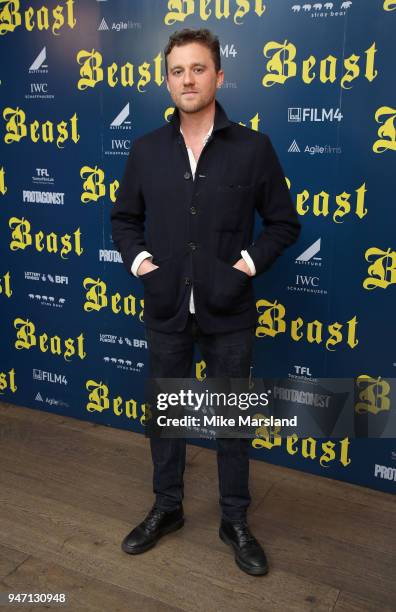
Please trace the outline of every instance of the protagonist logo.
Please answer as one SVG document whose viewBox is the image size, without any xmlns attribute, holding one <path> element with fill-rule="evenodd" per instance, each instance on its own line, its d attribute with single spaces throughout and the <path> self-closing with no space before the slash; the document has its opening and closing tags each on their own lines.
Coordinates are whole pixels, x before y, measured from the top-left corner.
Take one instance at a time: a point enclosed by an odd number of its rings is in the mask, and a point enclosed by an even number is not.
<svg viewBox="0 0 396 612">
<path fill-rule="evenodd" d="M 376 415 L 380 412 L 390 410 L 390 400 L 388 396 L 390 391 L 390 384 L 385 380 L 381 379 L 381 377 L 373 378 L 367 375 L 361 375 L 356 380 L 356 385 L 359 390 L 359 400 L 362 400 L 355 404 L 355 411 L 357 414 L 368 413 Z"/>
<path fill-rule="evenodd" d="M 369 276 L 363 281 L 363 287 L 368 290 L 372 290 L 379 287 L 385 289 L 391 284 L 396 283 L 396 252 L 389 248 L 385 251 L 379 248 L 373 247 L 366 250 L 365 255 L 365 260 L 371 262 L 374 257 L 374 261 L 368 268 L 368 272 Z"/>
<path fill-rule="evenodd" d="M 99 199 L 106 196 L 106 186 L 104 182 L 105 176 L 104 171 L 96 166 L 93 168 L 89 166 L 85 166 L 81 168 L 80 175 L 81 178 L 85 179 L 83 183 L 83 192 L 81 196 L 81 201 L 85 203 L 93 201 L 95 202 Z M 109 184 L 108 188 L 109 198 L 111 202 L 115 203 L 119 182 L 118 180 L 115 180 Z"/>
<path fill-rule="evenodd" d="M 262 85 L 265 87 L 270 87 L 276 84 L 283 85 L 290 78 L 296 77 L 297 73 L 297 63 L 294 61 L 297 54 L 297 49 L 295 45 L 286 40 L 282 43 L 271 41 L 266 44 L 263 49 L 263 53 L 266 58 L 270 58 L 266 65 L 267 72 L 262 79 Z M 344 73 L 340 82 L 342 88 L 347 89 L 351 89 L 348 85 L 360 75 L 361 69 L 359 65 L 360 55 L 353 54 L 343 60 Z M 319 79 L 321 83 L 334 83 L 337 79 L 339 75 L 337 74 L 339 61 L 335 56 L 330 55 L 320 61 L 319 68 Z M 301 72 L 302 81 L 307 84 L 311 84 L 317 76 L 317 72 L 311 71 L 317 63 L 316 57 L 312 55 L 302 61 Z M 365 71 L 364 76 L 371 83 L 378 74 L 378 70 L 374 69 L 374 57 L 377 50 L 374 42 L 369 49 L 366 50 Z"/>
</svg>

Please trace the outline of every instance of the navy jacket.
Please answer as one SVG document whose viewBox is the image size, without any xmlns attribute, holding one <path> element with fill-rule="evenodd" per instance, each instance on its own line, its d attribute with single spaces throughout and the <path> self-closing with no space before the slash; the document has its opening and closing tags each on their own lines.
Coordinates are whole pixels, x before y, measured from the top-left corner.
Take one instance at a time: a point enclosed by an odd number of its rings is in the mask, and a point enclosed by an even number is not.
<svg viewBox="0 0 396 612">
<path fill-rule="evenodd" d="M 213 131 L 199 158 L 194 181 L 191 172 L 187 150 L 180 129 L 179 113 L 176 108 L 170 123 L 136 140 L 131 149 L 111 217 L 113 240 L 129 273 L 134 257 L 143 250 L 149 251 L 159 268 L 138 277 L 144 288 L 144 319 L 147 326 L 165 332 L 181 331 L 185 326 L 189 312 L 189 296 L 193 285 L 196 317 L 202 330 L 207 333 L 232 331 L 256 325 L 257 315 L 251 277 L 232 266 L 241 256 L 240 251 L 245 248 L 255 264 L 257 276 L 267 270 L 286 247 L 295 242 L 300 232 L 300 225 L 281 166 L 268 135 L 253 131 L 229 120 L 220 104 L 216 101 L 216 107 Z M 263 228 L 253 243 L 255 209 L 262 218 Z"/>
</svg>

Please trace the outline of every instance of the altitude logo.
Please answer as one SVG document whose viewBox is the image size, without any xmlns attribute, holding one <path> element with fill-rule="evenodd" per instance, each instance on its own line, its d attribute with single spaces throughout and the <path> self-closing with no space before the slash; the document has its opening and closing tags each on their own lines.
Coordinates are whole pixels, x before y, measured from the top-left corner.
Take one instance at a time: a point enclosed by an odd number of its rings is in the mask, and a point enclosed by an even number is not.
<svg viewBox="0 0 396 612">
<path fill-rule="evenodd" d="M 53 99 L 56 97 L 49 92 L 48 82 L 40 81 L 41 82 L 35 81 L 29 83 L 29 91 L 25 95 L 25 99 L 31 100 L 36 99 Z M 46 62 L 47 58 L 46 47 L 43 47 L 31 65 L 28 71 L 30 75 L 41 75 L 48 74 L 48 66 Z"/>
<path fill-rule="evenodd" d="M 321 238 L 319 238 L 294 260 L 296 264 L 301 264 L 318 267 L 322 266 L 322 258 L 318 254 L 321 249 Z"/>
<path fill-rule="evenodd" d="M 29 69 L 29 74 L 48 74 L 48 66 L 46 62 L 47 58 L 46 47 L 44 46 L 35 59 L 31 65 Z"/>
<path fill-rule="evenodd" d="M 118 129 L 119 130 L 132 130 L 132 125 L 130 119 L 129 120 L 130 114 L 130 103 L 128 102 L 113 120 L 110 125 L 110 129 L 114 130 Z"/>
<path fill-rule="evenodd" d="M 327 290 L 320 287 L 320 276 L 309 274 L 296 273 L 294 284 L 286 287 L 288 291 L 309 293 L 325 295 L 327 294 Z M 313 267 L 322 267 L 322 258 L 318 254 L 321 248 L 321 238 L 319 238 L 301 254 L 296 258 L 295 263 L 299 265 L 307 265 Z"/>
</svg>

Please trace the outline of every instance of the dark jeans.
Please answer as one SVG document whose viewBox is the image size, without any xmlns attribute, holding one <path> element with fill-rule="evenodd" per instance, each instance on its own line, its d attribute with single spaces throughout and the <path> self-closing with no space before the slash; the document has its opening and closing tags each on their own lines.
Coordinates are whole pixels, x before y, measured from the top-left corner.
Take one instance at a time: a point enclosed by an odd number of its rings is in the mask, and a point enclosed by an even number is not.
<svg viewBox="0 0 396 612">
<path fill-rule="evenodd" d="M 197 343 L 201 354 L 206 363 L 206 377 L 223 377 L 248 378 L 250 371 L 254 339 L 254 327 L 232 332 L 209 334 L 204 334 L 198 325 L 195 316 L 190 314 L 186 327 L 182 332 L 166 333 L 146 328 L 146 335 L 149 352 L 149 366 L 151 378 L 191 378 L 194 344 Z M 251 500 L 248 487 L 249 473 L 249 453 L 250 439 L 242 438 L 217 438 L 217 456 L 220 502 L 223 518 L 230 520 L 238 520 L 246 518 L 246 512 Z M 183 476 L 185 467 L 186 439 L 150 438 L 151 451 L 154 469 L 153 478 L 153 489 L 156 496 L 156 504 L 160 509 L 171 511 L 180 505 L 184 496 Z"/>
</svg>

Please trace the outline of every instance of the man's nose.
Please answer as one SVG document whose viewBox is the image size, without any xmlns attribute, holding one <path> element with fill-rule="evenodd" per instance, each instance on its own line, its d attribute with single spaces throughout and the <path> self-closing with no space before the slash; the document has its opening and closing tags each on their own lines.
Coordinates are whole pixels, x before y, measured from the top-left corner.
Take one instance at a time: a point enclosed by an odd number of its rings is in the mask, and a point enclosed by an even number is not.
<svg viewBox="0 0 396 612">
<path fill-rule="evenodd" d="M 184 74 L 183 83 L 185 85 L 189 85 L 193 83 L 194 82 L 193 73 L 193 72 L 189 70 L 185 70 Z"/>
</svg>

